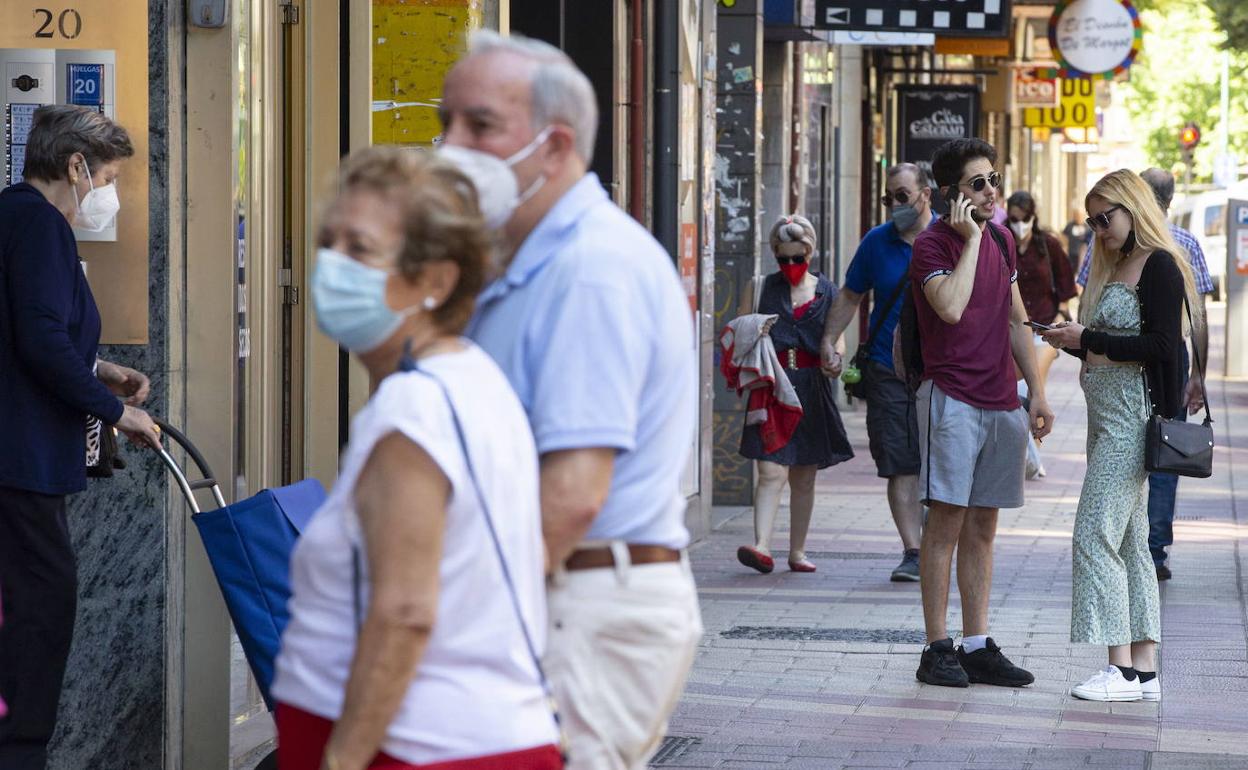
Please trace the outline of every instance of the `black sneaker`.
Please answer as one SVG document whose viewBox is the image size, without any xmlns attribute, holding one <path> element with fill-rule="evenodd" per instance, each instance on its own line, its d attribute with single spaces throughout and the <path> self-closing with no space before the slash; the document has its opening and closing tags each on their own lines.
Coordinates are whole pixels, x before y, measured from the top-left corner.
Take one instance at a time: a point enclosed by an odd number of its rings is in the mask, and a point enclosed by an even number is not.
<svg viewBox="0 0 1248 770">
<path fill-rule="evenodd" d="M 904 551 L 901 563 L 891 572 L 891 582 L 918 582 L 920 579 L 919 566 L 919 559 L 920 551 L 917 549 L 909 549 Z"/>
<path fill-rule="evenodd" d="M 1169 567 L 1164 564 L 1156 566 L 1156 575 L 1158 581 L 1164 581 L 1172 579 L 1172 573 Z"/>
<path fill-rule="evenodd" d="M 951 639 L 943 639 L 926 646 L 921 655 L 920 665 L 916 673 L 916 679 L 927 684 L 950 687 L 968 688 L 970 680 L 960 664 Z"/>
<path fill-rule="evenodd" d="M 1002 652 L 992 639 L 988 638 L 984 648 L 968 654 L 960 645 L 957 650 L 957 659 L 971 682 L 1010 687 L 1020 687 L 1032 684 L 1035 678 L 1031 673 L 1014 665 Z"/>
</svg>

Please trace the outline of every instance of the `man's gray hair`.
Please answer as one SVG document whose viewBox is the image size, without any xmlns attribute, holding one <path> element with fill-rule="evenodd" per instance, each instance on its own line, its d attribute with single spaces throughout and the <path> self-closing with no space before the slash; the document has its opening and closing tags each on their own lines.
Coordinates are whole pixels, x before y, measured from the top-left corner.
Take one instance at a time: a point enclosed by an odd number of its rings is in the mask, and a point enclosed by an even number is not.
<svg viewBox="0 0 1248 770">
<path fill-rule="evenodd" d="M 1175 193 L 1175 178 L 1171 172 L 1156 167 L 1152 167 L 1141 173 L 1141 177 L 1151 188 L 1157 201 L 1163 212 L 1168 211 Z"/>
<path fill-rule="evenodd" d="M 924 188 L 933 188 L 934 184 L 928 171 L 921 166 L 914 163 L 906 162 L 902 162 L 889 167 L 886 173 L 886 181 L 890 181 L 899 174 L 908 172 L 912 174 L 916 184 L 920 191 Z"/>
<path fill-rule="evenodd" d="M 531 107 L 534 131 L 539 131 L 553 123 L 568 125 L 575 133 L 575 151 L 587 164 L 591 163 L 597 134 L 598 108 L 595 93 L 589 80 L 566 53 L 547 43 L 519 35 L 504 37 L 491 30 L 479 29 L 470 35 L 468 56 L 499 52 L 505 52 L 531 60 L 536 64 L 531 83 Z"/>
<path fill-rule="evenodd" d="M 24 178 L 50 182 L 66 179 L 70 158 L 81 152 L 93 174 L 102 166 L 113 161 L 131 157 L 135 152 L 127 131 L 102 113 L 85 107 L 66 105 L 45 105 L 35 110 L 26 148 Z"/>
</svg>

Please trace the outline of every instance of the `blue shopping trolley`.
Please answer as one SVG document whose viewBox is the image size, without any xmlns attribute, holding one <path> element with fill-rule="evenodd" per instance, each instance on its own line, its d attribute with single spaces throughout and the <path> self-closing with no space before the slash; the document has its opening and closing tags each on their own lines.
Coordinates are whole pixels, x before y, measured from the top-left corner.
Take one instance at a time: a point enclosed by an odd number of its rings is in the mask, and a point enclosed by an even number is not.
<svg viewBox="0 0 1248 770">
<path fill-rule="evenodd" d="M 287 603 L 290 596 L 289 561 L 296 540 L 327 496 L 318 480 L 311 478 L 283 488 L 265 490 L 237 503 L 227 505 L 214 475 L 204 456 L 182 432 L 160 419 L 154 419 L 164 435 L 183 449 L 202 477 L 193 481 L 165 447 L 159 450 L 160 458 L 172 474 L 187 501 L 243 650 L 268 709 L 275 707 L 270 693 L 281 635 L 289 619 Z M 202 511 L 195 494 L 208 489 L 216 508 Z M 275 755 L 271 755 L 258 768 L 275 767 Z"/>
</svg>

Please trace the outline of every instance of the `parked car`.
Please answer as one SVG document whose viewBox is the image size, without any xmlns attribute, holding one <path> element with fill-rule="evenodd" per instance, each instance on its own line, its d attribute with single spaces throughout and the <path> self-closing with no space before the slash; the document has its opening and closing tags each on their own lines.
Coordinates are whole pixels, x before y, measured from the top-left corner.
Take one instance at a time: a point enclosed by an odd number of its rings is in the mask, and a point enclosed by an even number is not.
<svg viewBox="0 0 1248 770">
<path fill-rule="evenodd" d="M 1214 301 L 1221 300 L 1223 296 L 1227 259 L 1226 211 L 1229 194 L 1226 189 L 1194 193 L 1173 205 L 1170 211 L 1170 220 L 1191 232 L 1200 244 L 1205 256 L 1210 275 L 1214 284 Z"/>
</svg>

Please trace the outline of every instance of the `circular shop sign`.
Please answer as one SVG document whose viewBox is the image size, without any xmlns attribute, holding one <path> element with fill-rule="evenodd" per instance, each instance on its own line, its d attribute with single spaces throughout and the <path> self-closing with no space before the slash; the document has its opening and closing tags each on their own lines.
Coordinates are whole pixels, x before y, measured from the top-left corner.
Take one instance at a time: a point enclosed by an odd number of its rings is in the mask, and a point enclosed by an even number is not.
<svg viewBox="0 0 1248 770">
<path fill-rule="evenodd" d="M 1142 30 L 1138 12 L 1129 0 L 1059 0 L 1049 20 L 1048 35 L 1051 48 L 1060 67 L 1050 75 L 1063 78 L 1098 78 L 1111 79 L 1131 66 L 1142 46 Z"/>
</svg>

